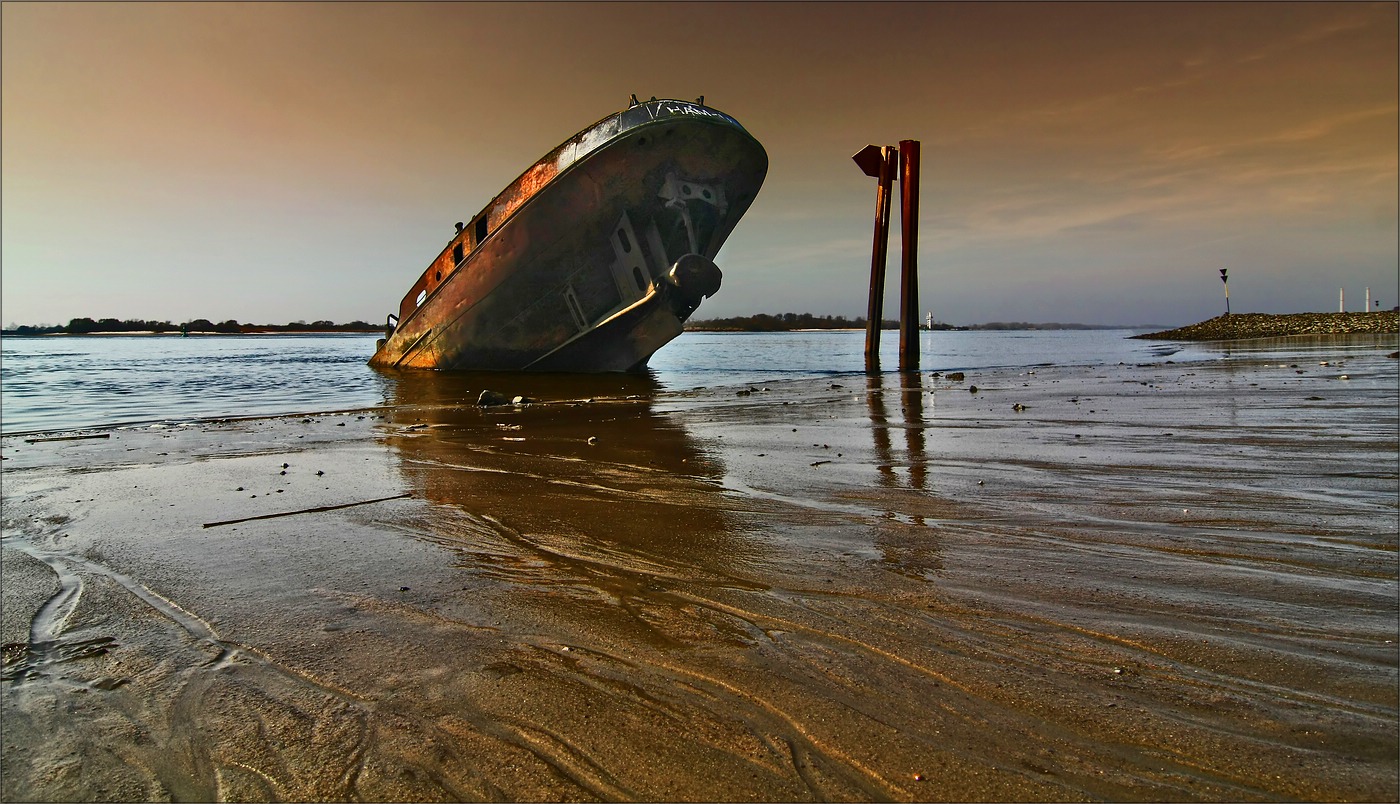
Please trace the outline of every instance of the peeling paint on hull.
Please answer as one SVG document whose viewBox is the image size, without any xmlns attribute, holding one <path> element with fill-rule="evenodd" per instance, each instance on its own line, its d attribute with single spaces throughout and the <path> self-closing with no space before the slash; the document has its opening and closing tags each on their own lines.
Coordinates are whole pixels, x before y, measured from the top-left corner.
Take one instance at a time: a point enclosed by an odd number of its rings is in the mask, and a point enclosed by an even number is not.
<svg viewBox="0 0 1400 804">
<path fill-rule="evenodd" d="M 406 294 L 370 364 L 377 367 L 588 372 L 641 370 L 655 351 L 678 335 L 700 302 L 718 289 L 721 276 L 713 258 L 760 189 L 767 170 L 767 156 L 761 145 L 730 116 L 696 103 L 664 100 L 636 104 L 585 129 L 532 166 L 459 231 Z"/>
</svg>

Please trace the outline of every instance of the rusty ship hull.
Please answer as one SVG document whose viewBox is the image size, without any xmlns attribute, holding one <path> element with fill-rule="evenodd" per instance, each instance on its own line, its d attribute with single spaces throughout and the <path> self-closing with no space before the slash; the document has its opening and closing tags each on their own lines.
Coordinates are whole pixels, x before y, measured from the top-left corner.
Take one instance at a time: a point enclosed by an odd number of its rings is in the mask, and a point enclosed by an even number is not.
<svg viewBox="0 0 1400 804">
<path fill-rule="evenodd" d="M 405 295 L 396 314 L 391 315 L 370 365 L 387 368 L 601 372 L 642 370 L 653 353 L 678 335 L 702 299 L 716 293 L 722 279 L 714 257 L 756 195 L 767 173 L 767 154 L 759 143 L 734 118 L 696 102 L 655 100 L 635 104 L 590 126 L 535 163 L 458 232 Z"/>
</svg>

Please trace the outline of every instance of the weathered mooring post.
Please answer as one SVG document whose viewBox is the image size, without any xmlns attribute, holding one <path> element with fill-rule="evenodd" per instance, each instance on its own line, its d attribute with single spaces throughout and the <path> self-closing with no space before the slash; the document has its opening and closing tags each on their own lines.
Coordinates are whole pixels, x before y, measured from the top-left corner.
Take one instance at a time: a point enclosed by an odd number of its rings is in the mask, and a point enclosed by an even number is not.
<svg viewBox="0 0 1400 804">
<path fill-rule="evenodd" d="M 888 249 L 889 224 L 893 182 L 898 174 L 901 185 L 901 228 L 902 250 L 901 262 L 900 371 L 917 370 L 919 363 L 918 329 L 917 246 L 918 184 L 919 141 L 905 140 L 897 147 L 868 145 L 852 157 L 865 174 L 878 179 L 876 211 L 867 320 L 865 362 L 867 371 L 878 371 L 880 330 L 883 317 L 883 300 Z"/>
<path fill-rule="evenodd" d="M 918 289 L 917 268 L 919 170 L 920 144 L 918 140 L 902 140 L 899 145 L 901 172 L 901 224 L 902 232 L 901 299 L 899 371 L 917 371 L 919 367 Z"/>
<path fill-rule="evenodd" d="M 883 296 L 887 258 L 892 186 L 898 167 L 898 152 L 891 146 L 881 147 L 870 145 L 852 157 L 866 174 L 877 179 L 876 209 L 866 332 L 865 363 L 867 371 L 878 371 L 880 330 L 883 317 Z"/>
</svg>

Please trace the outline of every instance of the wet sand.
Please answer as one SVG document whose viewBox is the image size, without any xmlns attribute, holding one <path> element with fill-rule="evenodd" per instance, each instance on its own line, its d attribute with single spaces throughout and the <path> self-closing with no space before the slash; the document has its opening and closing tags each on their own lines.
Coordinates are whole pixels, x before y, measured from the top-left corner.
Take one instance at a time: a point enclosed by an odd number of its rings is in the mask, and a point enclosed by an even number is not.
<svg viewBox="0 0 1400 804">
<path fill-rule="evenodd" d="M 404 376 L 376 410 L 111 432 L 110 439 L 40 442 L 4 437 L 4 799 L 721 800 L 1394 800 L 1397 787 L 1397 371 L 1385 348 L 1200 363 L 973 372 L 960 381 L 923 374 L 780 381 L 671 394 L 644 380 Z M 471 406 L 482 387 L 542 400 L 520 408 Z M 375 503 L 210 527 L 206 524 L 377 499 Z"/>
</svg>

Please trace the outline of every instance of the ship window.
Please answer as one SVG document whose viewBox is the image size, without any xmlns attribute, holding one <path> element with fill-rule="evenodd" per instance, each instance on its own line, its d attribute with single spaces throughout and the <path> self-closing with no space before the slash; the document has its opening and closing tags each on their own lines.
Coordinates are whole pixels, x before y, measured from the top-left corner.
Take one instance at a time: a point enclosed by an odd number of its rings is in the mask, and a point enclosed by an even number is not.
<svg viewBox="0 0 1400 804">
<path fill-rule="evenodd" d="M 708 200 L 712 198 L 712 194 L 710 190 L 707 189 L 702 191 L 703 197 Z"/>
<path fill-rule="evenodd" d="M 417 296 L 415 302 L 415 306 L 421 306 L 425 300 L 427 295 L 426 289 L 421 291 Z"/>
<path fill-rule="evenodd" d="M 459 242 L 454 245 L 453 253 L 454 265 L 460 263 L 463 258 L 463 244 Z"/>
<path fill-rule="evenodd" d="M 630 253 L 632 249 L 630 241 L 625 229 L 619 228 L 616 232 L 622 248 L 625 253 Z"/>
<path fill-rule="evenodd" d="M 487 216 L 483 215 L 475 221 L 475 231 L 476 243 L 479 243 L 487 237 L 488 231 L 488 221 Z"/>
<path fill-rule="evenodd" d="M 634 266 L 634 279 L 639 290 L 644 291 L 646 290 L 647 284 L 643 274 L 639 267 Z"/>
<path fill-rule="evenodd" d="M 572 288 L 571 287 L 566 290 L 565 297 L 566 305 L 577 327 L 582 330 L 587 328 L 587 322 Z"/>
<path fill-rule="evenodd" d="M 442 275 L 441 269 L 435 272 L 435 281 L 441 281 Z"/>
</svg>

